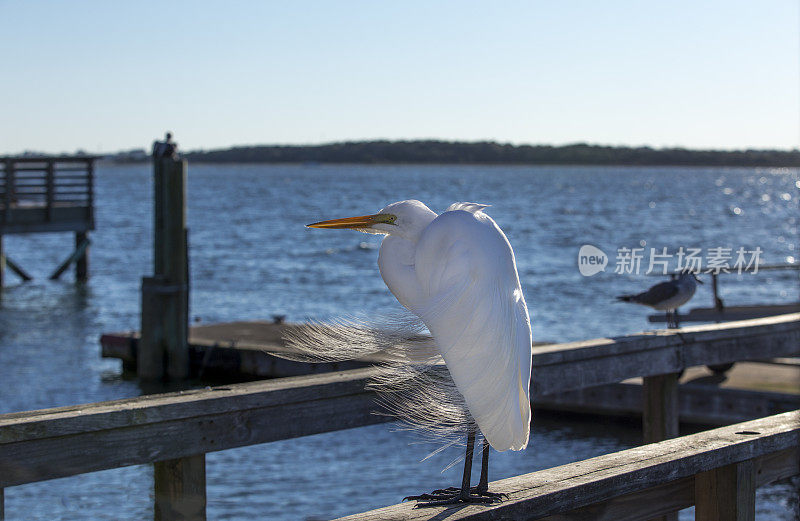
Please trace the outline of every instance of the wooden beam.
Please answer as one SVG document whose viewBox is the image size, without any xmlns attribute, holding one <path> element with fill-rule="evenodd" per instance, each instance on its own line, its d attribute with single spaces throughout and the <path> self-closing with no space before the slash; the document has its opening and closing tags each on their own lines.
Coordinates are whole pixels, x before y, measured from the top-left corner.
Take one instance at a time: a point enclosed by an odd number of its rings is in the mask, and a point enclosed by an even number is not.
<svg viewBox="0 0 800 521">
<path fill-rule="evenodd" d="M 668 374 L 644 377 L 642 390 L 643 398 L 643 431 L 644 443 L 653 443 L 676 437 L 678 436 L 679 420 L 678 395 L 678 380 L 679 376 L 676 372 Z"/>
<path fill-rule="evenodd" d="M 80 244 L 78 244 L 72 254 L 66 259 L 62 263 L 53 273 L 50 277 L 51 280 L 55 280 L 59 278 L 68 267 L 74 262 L 78 261 L 79 258 L 84 255 L 85 251 L 88 249 L 90 241 L 89 241 L 88 237 L 84 237 Z"/>
<path fill-rule="evenodd" d="M 686 327 L 680 329 L 660 330 L 624 337 L 595 339 L 585 341 L 533 347 L 535 377 L 531 380 L 534 395 L 540 396 L 616 382 L 636 376 L 651 376 L 668 373 L 676 373 L 689 367 L 777 356 L 776 352 L 800 354 L 800 312 L 783 315 L 728 323 Z"/>
<path fill-rule="evenodd" d="M 798 444 L 800 440 L 800 411 L 787 413 L 605 455 L 575 463 L 501 480 L 490 484 L 489 490 L 508 495 L 503 502 L 490 505 L 463 505 L 452 507 L 416 508 L 412 501 L 342 518 L 341 521 L 418 521 L 434 519 L 461 520 L 524 520 L 545 519 L 549 521 L 584 519 L 611 521 L 637 521 L 649 516 L 662 514 L 665 508 L 682 508 L 694 503 L 694 475 L 736 463 L 752 460 L 755 468 L 764 469 L 772 465 L 778 467 L 764 472 L 769 478 L 780 479 L 800 474 Z M 768 483 L 757 475 L 755 485 Z M 786 459 L 794 461 L 790 466 L 779 462 Z M 759 434 L 740 434 L 753 431 Z"/>
<path fill-rule="evenodd" d="M 77 282 L 86 282 L 88 279 L 88 272 L 89 242 L 88 236 L 86 232 L 75 232 L 75 247 L 77 251 L 85 241 L 87 245 L 83 250 L 82 254 L 77 259 L 75 266 L 76 271 L 75 272 Z"/>
<path fill-rule="evenodd" d="M 747 460 L 700 473 L 695 478 L 695 498 L 696 504 L 695 521 L 755 521 L 755 466 L 753 460 Z"/>
<path fill-rule="evenodd" d="M 238 447 L 390 421 L 388 417 L 372 414 L 374 408 L 373 395 L 364 389 L 365 379 L 374 372 L 371 368 L 340 373 L 332 373 L 251 383 L 161 395 L 153 395 L 124 400 L 59 408 L 28 413 L 12 413 L 0 415 L 0 488 L 100 470 L 195 455 Z"/>
<path fill-rule="evenodd" d="M 30 275 L 23 269 L 21 267 L 6 256 L 3 256 L 3 260 L 5 265 L 19 277 L 24 281 L 29 281 L 34 278 Z"/>
<path fill-rule="evenodd" d="M 154 462 L 154 521 L 206 521 L 206 482 L 205 455 L 201 454 L 182 458 Z"/>
</svg>

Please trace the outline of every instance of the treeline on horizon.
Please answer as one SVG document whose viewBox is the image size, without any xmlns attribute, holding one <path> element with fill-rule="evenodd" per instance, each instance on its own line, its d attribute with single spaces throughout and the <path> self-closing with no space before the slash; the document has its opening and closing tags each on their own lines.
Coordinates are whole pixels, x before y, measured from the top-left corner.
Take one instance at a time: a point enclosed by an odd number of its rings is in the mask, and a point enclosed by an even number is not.
<svg viewBox="0 0 800 521">
<path fill-rule="evenodd" d="M 432 140 L 414 141 L 378 141 L 346 142 L 316 145 L 273 145 L 239 146 L 226 149 L 188 152 L 183 156 L 194 162 L 213 163 L 390 163 L 475 164 L 563 164 L 652 166 L 657 165 L 727 166 L 763 166 L 800 167 L 800 150 L 744 150 L 738 151 L 696 150 L 680 148 L 616 147 L 580 143 L 561 146 L 500 144 L 495 142 L 455 142 Z"/>
</svg>

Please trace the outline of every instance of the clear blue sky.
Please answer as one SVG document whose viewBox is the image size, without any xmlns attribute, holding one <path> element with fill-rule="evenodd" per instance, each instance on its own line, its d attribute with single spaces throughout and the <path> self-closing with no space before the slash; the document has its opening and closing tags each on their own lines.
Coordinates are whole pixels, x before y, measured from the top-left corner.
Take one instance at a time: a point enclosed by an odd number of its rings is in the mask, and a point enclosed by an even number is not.
<svg viewBox="0 0 800 521">
<path fill-rule="evenodd" d="M 156 2 L 0 0 L 0 154 L 27 150 L 105 152 L 144 146 L 170 128 L 183 150 L 267 143 L 317 143 L 343 140 L 430 138 L 560 144 L 580 141 L 603 144 L 732 148 L 794 148 L 800 145 L 800 7 L 798 0 L 637 2 L 633 1 L 528 1 L 495 3 L 460 1 L 215 1 Z"/>
</svg>

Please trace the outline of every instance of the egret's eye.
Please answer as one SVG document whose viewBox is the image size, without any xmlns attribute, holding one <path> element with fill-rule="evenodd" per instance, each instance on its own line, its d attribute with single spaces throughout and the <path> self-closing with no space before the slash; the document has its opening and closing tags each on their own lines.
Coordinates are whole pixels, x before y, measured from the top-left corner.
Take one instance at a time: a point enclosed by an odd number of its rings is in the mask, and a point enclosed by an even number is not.
<svg viewBox="0 0 800 521">
<path fill-rule="evenodd" d="M 378 214 L 376 220 L 381 223 L 395 225 L 395 222 L 397 219 L 396 215 L 392 214 Z"/>
</svg>

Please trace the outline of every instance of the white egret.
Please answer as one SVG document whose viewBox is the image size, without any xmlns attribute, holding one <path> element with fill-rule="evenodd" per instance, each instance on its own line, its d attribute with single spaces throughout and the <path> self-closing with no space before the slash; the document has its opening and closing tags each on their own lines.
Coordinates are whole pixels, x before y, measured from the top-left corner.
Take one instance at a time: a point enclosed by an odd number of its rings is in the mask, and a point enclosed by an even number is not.
<svg viewBox="0 0 800 521">
<path fill-rule="evenodd" d="M 677 309 L 689 301 L 693 296 L 696 290 L 696 283 L 703 284 L 697 277 L 695 273 L 689 270 L 683 270 L 677 278 L 654 285 L 644 292 L 638 294 L 622 295 L 616 297 L 619 301 L 629 302 L 647 306 L 660 311 L 665 311 L 667 316 L 667 327 L 679 327 Z"/>
<path fill-rule="evenodd" d="M 435 409 L 438 401 L 449 399 L 440 391 L 420 391 L 421 400 L 408 403 L 394 402 L 393 411 L 413 424 L 425 427 L 438 420 L 468 436 L 462 485 L 407 498 L 442 504 L 457 502 L 492 502 L 501 496 L 488 492 L 488 445 L 499 451 L 524 449 L 528 443 L 530 431 L 531 326 L 528 311 L 519 280 L 513 251 L 505 234 L 483 210 L 487 205 L 471 203 L 455 203 L 439 216 L 420 201 L 410 200 L 392 203 L 375 214 L 324 221 L 308 225 L 313 228 L 336 229 L 347 228 L 386 236 L 380 246 L 378 265 L 383 280 L 400 303 L 420 319 L 432 335 L 436 357 L 443 359 L 458 393 L 458 406 L 465 409 L 464 414 L 451 416 L 452 406 L 438 417 L 426 409 L 425 402 Z M 348 349 L 348 328 L 328 329 L 325 340 L 316 342 L 317 347 L 328 350 L 328 355 L 337 349 Z M 483 452 L 481 476 L 478 487 L 470 487 L 471 463 L 477 429 L 483 436 Z M 419 375 L 425 373 L 411 371 L 406 383 L 393 386 L 406 391 L 424 381 Z M 365 335 L 363 329 L 355 344 L 363 346 L 372 342 L 372 330 Z M 338 341 L 339 347 L 329 348 L 331 340 Z M 412 362 L 421 355 L 410 355 Z"/>
</svg>

